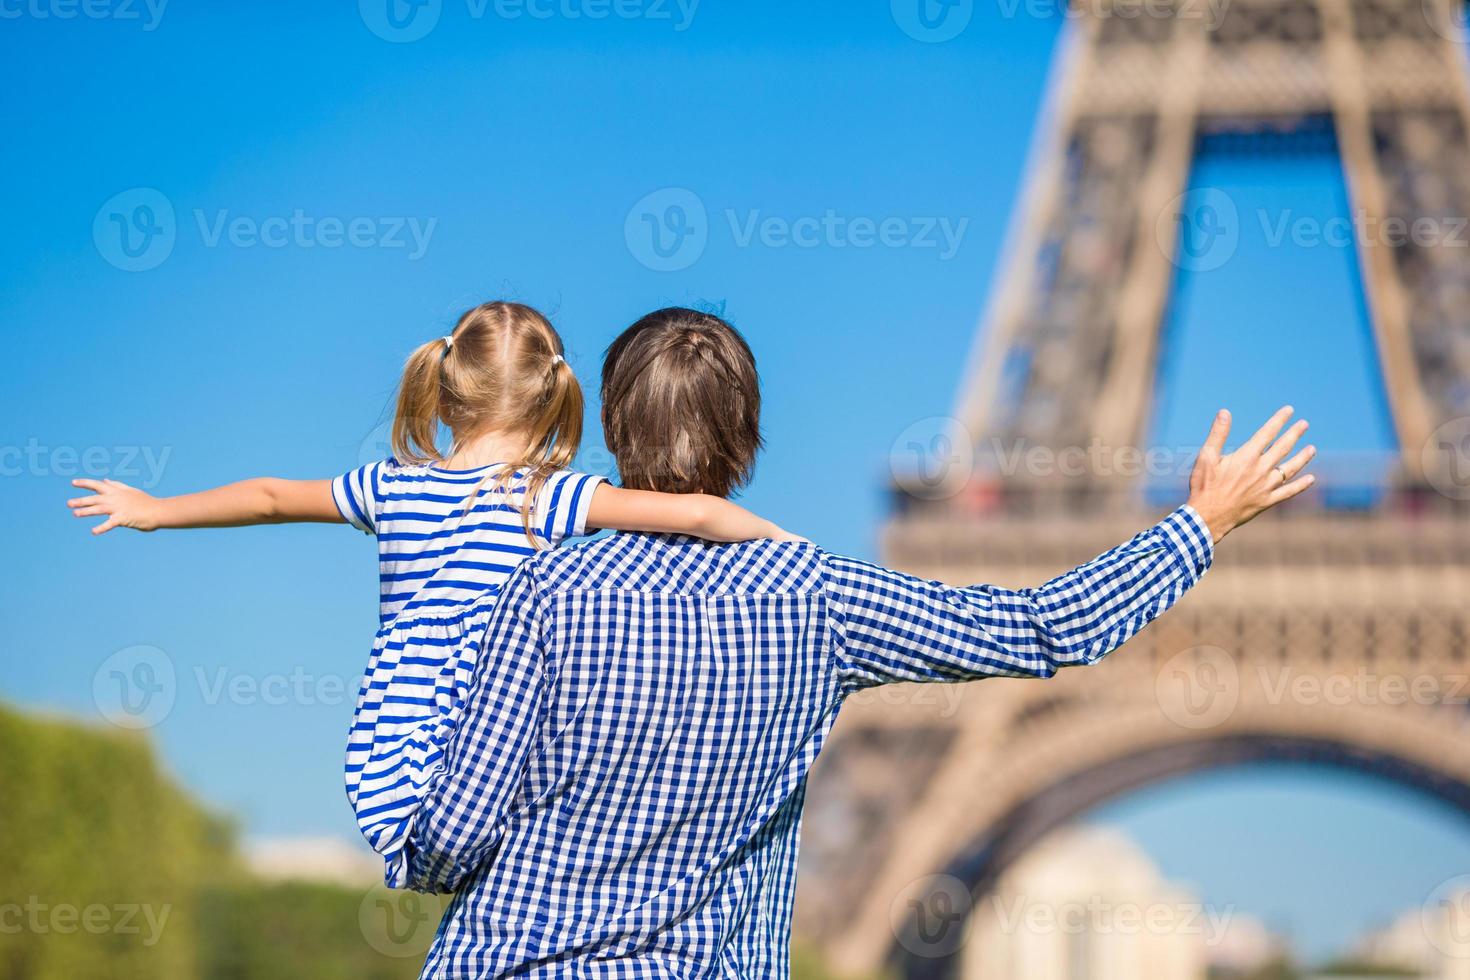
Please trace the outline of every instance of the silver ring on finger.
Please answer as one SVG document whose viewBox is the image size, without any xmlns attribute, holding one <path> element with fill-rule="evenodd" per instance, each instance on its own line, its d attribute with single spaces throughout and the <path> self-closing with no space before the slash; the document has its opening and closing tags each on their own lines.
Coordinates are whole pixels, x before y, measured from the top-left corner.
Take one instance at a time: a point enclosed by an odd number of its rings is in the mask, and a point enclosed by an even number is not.
<svg viewBox="0 0 1470 980">
<path fill-rule="evenodd" d="M 1279 465 L 1273 468 L 1280 478 L 1280 483 L 1282 484 L 1286 483 L 1289 479 L 1283 467 Z"/>
</svg>

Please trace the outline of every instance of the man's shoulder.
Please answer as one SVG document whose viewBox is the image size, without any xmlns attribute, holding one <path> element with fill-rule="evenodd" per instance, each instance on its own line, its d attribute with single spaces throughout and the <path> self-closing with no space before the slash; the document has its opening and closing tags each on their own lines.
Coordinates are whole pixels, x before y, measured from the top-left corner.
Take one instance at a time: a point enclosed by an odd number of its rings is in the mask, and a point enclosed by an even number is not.
<svg viewBox="0 0 1470 980">
<path fill-rule="evenodd" d="M 685 536 L 619 533 L 582 544 L 543 552 L 533 558 L 534 572 L 542 591 L 607 590 L 717 594 L 742 593 L 789 593 L 812 592 L 822 588 L 824 552 L 810 544 L 765 540 L 716 544 Z"/>
</svg>

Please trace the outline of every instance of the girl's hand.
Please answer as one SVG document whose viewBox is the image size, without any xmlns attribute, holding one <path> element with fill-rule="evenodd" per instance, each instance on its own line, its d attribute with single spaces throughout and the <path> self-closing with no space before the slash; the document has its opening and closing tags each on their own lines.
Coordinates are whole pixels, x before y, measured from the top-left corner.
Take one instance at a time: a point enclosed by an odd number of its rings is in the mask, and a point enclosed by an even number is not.
<svg viewBox="0 0 1470 980">
<path fill-rule="evenodd" d="M 72 486 L 93 491 L 94 495 L 70 499 L 67 503 L 75 517 L 105 515 L 108 519 L 91 529 L 94 535 L 103 534 L 115 527 L 127 527 L 146 532 L 154 530 L 158 527 L 157 510 L 158 500 L 150 494 L 116 480 L 74 479 Z"/>
<path fill-rule="evenodd" d="M 1239 449 L 1227 456 L 1222 453 L 1231 425 L 1230 412 L 1223 410 L 1218 413 L 1191 475 L 1189 503 L 1209 527 L 1216 544 L 1232 530 L 1267 509 L 1304 491 L 1315 482 L 1314 476 L 1296 477 L 1315 454 L 1315 447 L 1309 445 L 1288 460 L 1288 456 L 1309 424 L 1304 420 L 1298 421 L 1282 435 L 1282 429 L 1294 411 L 1289 405 L 1279 410 Z"/>
</svg>

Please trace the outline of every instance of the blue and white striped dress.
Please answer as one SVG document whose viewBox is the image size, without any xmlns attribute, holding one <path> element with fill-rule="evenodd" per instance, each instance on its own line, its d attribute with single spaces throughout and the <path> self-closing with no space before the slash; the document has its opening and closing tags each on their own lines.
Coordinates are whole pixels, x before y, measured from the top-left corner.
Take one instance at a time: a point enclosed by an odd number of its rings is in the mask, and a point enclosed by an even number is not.
<svg viewBox="0 0 1470 980">
<path fill-rule="evenodd" d="M 495 489 L 501 463 L 464 471 L 425 465 L 401 465 L 389 458 L 339 476 L 331 486 L 337 507 L 350 524 L 377 537 L 380 563 L 380 626 L 361 686 L 347 746 L 346 790 L 365 838 L 386 859 L 385 879 L 391 887 L 406 882 L 401 851 L 407 830 L 426 789 L 443 769 L 443 749 L 457 722 L 483 638 L 483 628 L 505 581 L 522 561 L 569 538 L 585 534 L 588 509 L 600 478 L 563 470 L 552 475 L 538 495 L 532 514 L 532 540 L 527 535 L 521 511 L 527 488 L 523 473 L 517 472 L 508 493 Z"/>
</svg>

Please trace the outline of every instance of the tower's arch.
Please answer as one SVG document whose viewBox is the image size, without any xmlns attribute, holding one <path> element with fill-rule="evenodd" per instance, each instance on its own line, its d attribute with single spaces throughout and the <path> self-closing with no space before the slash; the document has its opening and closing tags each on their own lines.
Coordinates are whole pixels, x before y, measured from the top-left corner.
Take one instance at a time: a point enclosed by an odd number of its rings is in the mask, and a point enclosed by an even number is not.
<svg viewBox="0 0 1470 980">
<path fill-rule="evenodd" d="M 900 485 L 883 546 L 887 564 L 949 582 L 1033 586 L 1125 539 L 1157 517 L 1143 506 L 1143 470 L 1085 465 L 1074 475 L 1008 469 L 990 447 L 1042 446 L 1054 451 L 1143 448 L 1153 397 L 1162 323 L 1181 268 L 1196 264 L 1199 241 L 1179 242 L 1180 211 L 1197 147 L 1225 132 L 1272 147 L 1296 133 L 1328 133 L 1342 163 L 1355 220 L 1374 228 L 1434 226 L 1441 235 L 1398 235 L 1357 245 L 1358 264 L 1398 447 L 1392 482 L 1367 510 L 1324 510 L 1319 493 L 1223 542 L 1215 567 L 1189 597 L 1102 664 L 1041 681 L 991 680 L 961 688 L 906 688 L 870 693 L 845 706 L 810 784 L 797 921 L 845 970 L 870 971 L 897 958 L 911 977 L 953 976 L 954 960 L 913 940 L 911 919 L 932 876 L 948 875 L 981 890 L 1046 830 L 1105 798 L 1183 772 L 1258 759 L 1299 758 L 1371 771 L 1466 807 L 1470 794 L 1470 666 L 1470 249 L 1454 224 L 1470 214 L 1470 100 L 1460 0 L 1077 0 L 1066 23 L 1051 94 L 1005 261 L 957 407 L 917 485 Z M 957 435 L 977 450 L 953 452 Z"/>
<path fill-rule="evenodd" d="M 839 966 L 858 972 L 898 961 L 912 977 L 945 977 L 957 962 L 943 938 L 915 939 L 915 917 L 924 914 L 926 889 L 959 881 L 973 901 L 1027 848 L 1060 824 L 1115 796 L 1185 773 L 1256 761 L 1291 760 L 1342 766 L 1390 778 L 1470 812 L 1470 539 L 1464 518 L 1452 512 L 1395 519 L 1375 512 L 1296 514 L 1224 541 L 1216 565 L 1187 600 L 1097 666 L 1064 670 L 1046 681 L 997 679 L 960 686 L 909 686 L 862 695 L 845 707 L 813 777 L 804 844 L 802 927 L 821 939 Z M 1050 517 L 1038 538 L 1038 523 L 1001 516 L 958 524 L 940 519 L 907 525 L 888 545 L 895 560 L 923 575 L 1000 583 L 1037 582 L 1122 536 L 1126 516 Z"/>
</svg>

